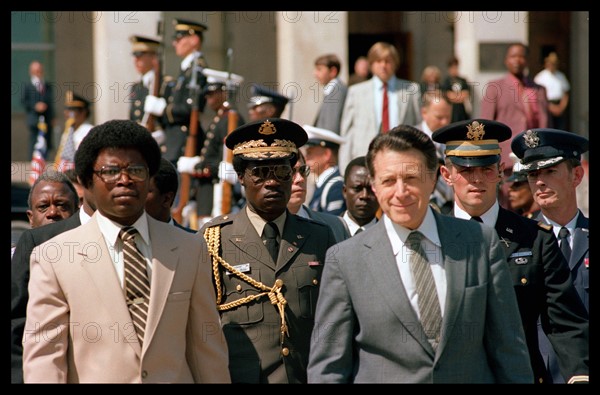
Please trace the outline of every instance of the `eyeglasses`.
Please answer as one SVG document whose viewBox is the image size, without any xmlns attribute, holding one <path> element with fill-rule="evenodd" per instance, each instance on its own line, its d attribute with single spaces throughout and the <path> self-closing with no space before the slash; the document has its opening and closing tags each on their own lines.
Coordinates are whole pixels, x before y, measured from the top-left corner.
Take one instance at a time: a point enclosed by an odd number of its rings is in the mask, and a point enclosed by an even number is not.
<svg viewBox="0 0 600 395">
<path fill-rule="evenodd" d="M 303 178 L 307 178 L 310 174 L 310 166 L 305 164 L 294 168 L 294 173 L 299 173 Z"/>
<path fill-rule="evenodd" d="M 270 178 L 271 174 L 279 181 L 286 182 L 291 180 L 294 171 L 291 166 L 287 165 L 276 165 L 270 166 L 264 165 L 262 166 L 256 166 L 252 168 L 247 169 L 254 183 L 260 183 Z"/>
<path fill-rule="evenodd" d="M 124 171 L 132 181 L 137 182 L 145 181 L 148 177 L 148 167 L 141 165 L 132 165 L 124 168 L 117 166 L 104 166 L 99 170 L 94 170 L 94 173 L 98 175 L 105 183 L 112 183 L 117 182 L 121 177 L 121 175 Z"/>
</svg>

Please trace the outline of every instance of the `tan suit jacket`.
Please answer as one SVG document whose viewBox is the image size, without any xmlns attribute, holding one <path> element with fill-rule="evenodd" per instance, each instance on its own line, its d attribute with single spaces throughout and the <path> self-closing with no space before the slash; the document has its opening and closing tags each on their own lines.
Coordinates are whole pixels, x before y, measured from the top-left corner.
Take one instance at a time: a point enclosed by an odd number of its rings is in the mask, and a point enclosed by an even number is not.
<svg viewBox="0 0 600 395">
<path fill-rule="evenodd" d="M 34 249 L 31 256 L 31 277 L 29 283 L 29 299 L 24 335 L 23 369 L 25 382 L 229 382 L 228 353 L 215 304 L 215 296 L 210 265 L 200 265 L 200 243 L 199 236 L 147 217 L 153 257 L 152 264 L 151 293 L 145 339 L 142 348 L 136 337 L 120 283 L 107 247 L 95 215 L 88 223 L 70 231 L 65 232 Z"/>
</svg>

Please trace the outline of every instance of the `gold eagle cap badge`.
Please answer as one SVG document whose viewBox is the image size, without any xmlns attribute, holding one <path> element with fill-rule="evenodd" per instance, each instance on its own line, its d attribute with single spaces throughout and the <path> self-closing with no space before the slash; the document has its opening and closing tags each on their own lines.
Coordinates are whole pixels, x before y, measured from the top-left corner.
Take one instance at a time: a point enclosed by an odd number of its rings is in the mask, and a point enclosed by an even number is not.
<svg viewBox="0 0 600 395">
<path fill-rule="evenodd" d="M 478 121 L 474 121 L 470 124 L 472 125 L 467 125 L 468 133 L 467 132 L 467 137 L 468 139 L 477 141 L 478 140 L 482 140 L 483 137 L 485 133 L 484 129 L 484 125 L 479 123 Z"/>
</svg>

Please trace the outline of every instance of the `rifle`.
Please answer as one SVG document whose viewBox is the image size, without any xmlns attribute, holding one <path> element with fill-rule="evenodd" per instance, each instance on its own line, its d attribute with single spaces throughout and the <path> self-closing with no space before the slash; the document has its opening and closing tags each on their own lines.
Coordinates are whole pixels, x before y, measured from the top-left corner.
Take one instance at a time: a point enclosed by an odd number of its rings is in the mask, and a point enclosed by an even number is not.
<svg viewBox="0 0 600 395">
<path fill-rule="evenodd" d="M 234 96 L 235 87 L 232 82 L 231 73 L 233 51 L 230 47 L 227 52 L 228 63 L 227 94 L 227 101 L 224 103 L 229 110 L 228 115 L 228 122 L 227 135 L 237 128 L 239 116 L 232 103 L 234 103 Z M 233 190 L 233 185 L 223 180 L 221 183 L 222 189 L 221 210 L 221 214 L 226 214 L 231 211 Z M 228 163 L 232 163 L 233 157 L 233 151 L 229 149 L 224 145 L 224 156 L 223 160 Z"/>
<path fill-rule="evenodd" d="M 152 96 L 158 97 L 160 93 L 160 88 L 161 80 L 160 76 L 161 68 L 161 63 L 157 53 L 157 58 L 155 62 L 153 67 L 154 75 L 154 82 Z M 155 129 L 155 116 L 150 113 L 144 113 L 143 120 L 142 118 L 141 124 L 147 128 L 149 132 L 153 132 Z"/>
<path fill-rule="evenodd" d="M 192 77 L 188 86 L 190 93 L 190 97 L 192 101 L 192 109 L 190 119 L 189 129 L 184 152 L 184 157 L 191 157 L 195 156 L 196 150 L 196 142 L 198 130 L 199 114 L 199 108 L 198 99 L 200 87 L 198 83 L 198 73 L 202 69 L 198 64 L 198 57 L 193 59 Z M 188 202 L 190 193 L 191 183 L 191 174 L 186 173 L 182 173 L 179 191 L 179 201 L 177 207 L 173 208 L 172 215 L 175 221 L 183 223 L 182 211 Z M 190 224 L 191 229 L 198 226 L 195 224 Z"/>
</svg>

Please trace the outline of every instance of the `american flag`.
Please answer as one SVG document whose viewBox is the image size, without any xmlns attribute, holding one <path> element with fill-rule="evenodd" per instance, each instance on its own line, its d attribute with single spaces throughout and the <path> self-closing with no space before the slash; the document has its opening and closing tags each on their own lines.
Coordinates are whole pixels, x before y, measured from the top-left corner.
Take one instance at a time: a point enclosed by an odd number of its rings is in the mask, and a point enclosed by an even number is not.
<svg viewBox="0 0 600 395">
<path fill-rule="evenodd" d="M 38 133 L 36 142 L 34 146 L 31 163 L 31 170 L 29 173 L 29 184 L 32 185 L 45 169 L 46 165 L 47 144 L 46 143 L 45 135 L 47 132 L 47 125 L 44 116 L 39 116 L 38 123 Z"/>
</svg>

